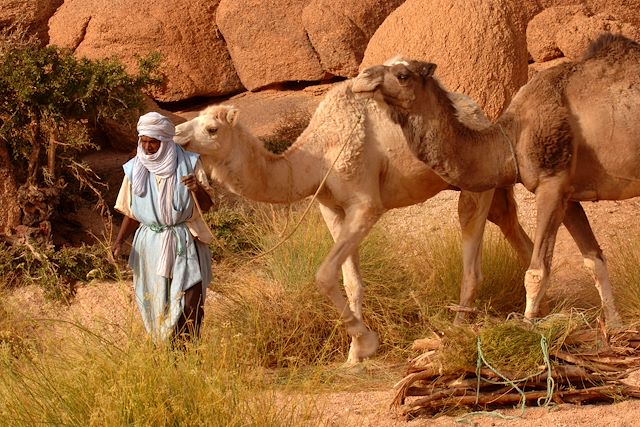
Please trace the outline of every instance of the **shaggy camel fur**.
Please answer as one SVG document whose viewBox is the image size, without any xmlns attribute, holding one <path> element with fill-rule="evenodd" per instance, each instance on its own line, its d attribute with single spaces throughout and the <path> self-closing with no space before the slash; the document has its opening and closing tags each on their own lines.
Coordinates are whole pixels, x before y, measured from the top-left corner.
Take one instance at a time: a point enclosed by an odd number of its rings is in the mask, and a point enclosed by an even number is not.
<svg viewBox="0 0 640 427">
<path fill-rule="evenodd" d="M 522 87 L 494 126 L 479 131 L 471 129 L 459 120 L 446 92 L 433 76 L 435 64 L 409 60 L 373 67 L 362 72 L 354 81 L 353 90 L 365 97 L 372 97 L 385 105 L 394 121 L 401 123 L 412 151 L 450 184 L 472 191 L 482 191 L 519 182 L 536 195 L 537 220 L 533 255 L 525 277 L 526 299 L 525 315 L 529 318 L 539 316 L 539 303 L 547 288 L 555 240 L 560 223 L 564 223 L 583 255 L 585 264 L 592 272 L 603 306 L 605 318 L 610 326 L 621 322 L 615 304 L 604 256 L 579 201 L 618 200 L 640 196 L 640 45 L 621 36 L 606 34 L 595 41 L 581 62 L 563 64 L 536 74 L 529 83 Z"/>
<path fill-rule="evenodd" d="M 230 106 L 220 105 L 206 108 L 196 118 L 177 126 L 176 142 L 200 154 L 204 166 L 211 178 L 221 183 L 232 192 L 252 200 L 271 203 L 290 203 L 315 194 L 327 172 L 331 170 L 317 197 L 321 212 L 335 243 L 317 271 L 316 280 L 319 290 L 331 300 L 340 314 L 352 339 L 347 363 L 352 364 L 372 355 L 377 347 L 377 336 L 362 323 L 363 282 L 360 273 L 358 251 L 360 243 L 385 211 L 422 202 L 443 190 L 454 189 L 412 155 L 399 126 L 391 122 L 375 103 L 356 99 L 351 90 L 351 82 L 337 84 L 319 105 L 307 128 L 287 151 L 279 155 L 268 152 L 261 141 L 244 128 L 238 120 L 239 110 Z M 462 229 L 464 266 L 461 288 L 461 305 L 471 307 L 481 276 L 481 242 L 486 218 L 495 222 L 526 264 L 531 254 L 532 243 L 519 224 L 512 188 L 480 193 L 462 192 L 459 201 L 459 218 Z M 455 96 L 460 109 L 461 120 L 473 127 L 481 128 L 490 124 L 476 104 L 466 96 Z M 339 287 L 340 267 L 348 303 Z"/>
</svg>

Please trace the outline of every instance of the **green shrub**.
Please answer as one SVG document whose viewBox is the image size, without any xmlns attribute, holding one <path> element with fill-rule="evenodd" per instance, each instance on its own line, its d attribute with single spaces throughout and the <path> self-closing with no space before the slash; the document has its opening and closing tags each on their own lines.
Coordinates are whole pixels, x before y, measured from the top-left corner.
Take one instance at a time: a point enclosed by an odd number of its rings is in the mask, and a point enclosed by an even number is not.
<svg viewBox="0 0 640 427">
<path fill-rule="evenodd" d="M 79 247 L 66 247 L 56 250 L 52 247 L 44 247 L 28 244 L 18 244 L 10 245 L 0 242 L 0 285 L 6 288 L 29 284 L 34 284 L 42 287 L 45 292 L 45 296 L 51 299 L 68 303 L 75 293 L 75 286 L 77 282 L 86 282 L 96 279 L 117 279 L 121 277 L 119 269 L 113 260 L 108 247 L 98 244 L 90 246 L 86 245 Z"/>
<path fill-rule="evenodd" d="M 36 203 L 30 194 L 34 193 L 43 198 L 39 204 L 56 207 L 62 194 L 79 194 L 85 188 L 98 200 L 98 207 L 107 210 L 102 197 L 103 183 L 79 157 L 82 152 L 99 149 L 90 139 L 90 131 L 99 127 L 102 120 L 108 118 L 125 123 L 134 123 L 143 105 L 143 92 L 162 82 L 156 69 L 160 59 L 156 53 L 139 60 L 138 74 L 130 75 L 119 61 L 113 58 L 97 60 L 75 57 L 72 51 L 54 46 L 41 47 L 33 42 L 20 42 L 6 36 L 0 42 L 0 143 L 6 144 L 13 159 L 16 181 L 19 185 L 18 200 L 26 213 L 30 210 L 24 204 Z M 23 224 L 36 227 L 51 216 L 53 210 L 40 207 L 43 212 L 23 216 Z"/>
</svg>

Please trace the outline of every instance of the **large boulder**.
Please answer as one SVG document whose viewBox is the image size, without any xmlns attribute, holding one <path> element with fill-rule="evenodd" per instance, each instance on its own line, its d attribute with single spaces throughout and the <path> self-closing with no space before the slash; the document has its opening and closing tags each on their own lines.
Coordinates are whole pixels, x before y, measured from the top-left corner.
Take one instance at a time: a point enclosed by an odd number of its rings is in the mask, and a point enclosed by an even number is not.
<svg viewBox="0 0 640 427">
<path fill-rule="evenodd" d="M 48 42 L 48 20 L 63 2 L 63 0 L 0 0 L 0 28 L 19 23 L 23 25 L 28 34 L 36 36 L 45 46 Z"/>
<path fill-rule="evenodd" d="M 551 7 L 546 9 L 534 17 L 529 23 L 527 29 L 527 41 L 528 49 L 534 61 L 539 63 L 562 57 L 577 60 L 581 58 L 589 44 L 604 32 L 609 32 L 622 34 L 638 41 L 639 35 L 638 25 L 626 21 L 630 17 L 621 11 L 612 4 L 592 2 L 585 2 L 579 5 Z M 600 12 L 594 15 L 593 11 Z"/>
<path fill-rule="evenodd" d="M 551 7 L 546 9 L 534 17 L 529 23 L 526 32 L 528 50 L 535 62 L 543 62 L 564 56 L 556 41 L 556 33 L 563 28 L 577 15 L 586 16 L 588 12 L 586 6 L 582 5 L 574 5 L 572 6 L 565 6 Z"/>
<path fill-rule="evenodd" d="M 137 63 L 137 57 L 158 51 L 162 57 L 161 71 L 166 75 L 166 85 L 153 93 L 155 99 L 162 102 L 177 101 L 200 96 L 223 96 L 243 89 L 230 58 L 224 41 L 216 28 L 215 15 L 218 5 L 217 0 L 184 0 L 170 4 L 148 0 L 122 0 L 114 2 L 105 2 L 101 0 L 66 0 L 49 22 L 50 43 L 73 49 L 76 55 L 94 59 L 116 56 L 133 71 Z"/>
<path fill-rule="evenodd" d="M 491 118 L 496 118 L 508 104 L 516 91 L 528 80 L 528 57 L 522 12 L 516 3 L 508 0 L 498 0 L 490 2 L 470 2 L 466 0 L 408 0 L 389 15 L 370 40 L 360 69 L 383 62 L 398 54 L 417 59 L 430 61 L 437 64 L 436 76 L 450 90 L 463 93 L 475 99 Z"/>
<path fill-rule="evenodd" d="M 624 23 L 628 23 L 640 28 L 640 0 L 585 0 L 586 3 L 590 10 L 594 14 L 606 14 L 612 19 Z"/>
<path fill-rule="evenodd" d="M 607 32 L 621 34 L 632 39 L 640 42 L 640 29 L 632 24 L 619 22 L 607 14 L 601 14 L 593 16 L 586 16 L 582 14 L 578 14 L 562 28 L 556 32 L 556 42 L 558 47 L 562 52 L 564 56 L 572 60 L 576 61 L 581 59 L 585 53 L 590 43 L 599 37 L 602 33 Z"/>
<path fill-rule="evenodd" d="M 351 0 L 313 0 L 303 9 L 302 21 L 312 45 L 319 57 L 323 70 L 336 76 L 353 77 L 358 74 L 358 68 L 363 58 L 366 47 L 369 40 L 379 26 L 389 14 L 406 0 L 363 0 L 355 2 Z"/>
<path fill-rule="evenodd" d="M 321 66 L 320 61 L 307 36 L 300 17 L 308 0 L 221 0 L 217 10 L 216 22 L 226 42 L 232 59 L 242 84 L 249 90 L 256 90 L 279 83 L 294 81 L 318 81 L 327 77 Z"/>
</svg>

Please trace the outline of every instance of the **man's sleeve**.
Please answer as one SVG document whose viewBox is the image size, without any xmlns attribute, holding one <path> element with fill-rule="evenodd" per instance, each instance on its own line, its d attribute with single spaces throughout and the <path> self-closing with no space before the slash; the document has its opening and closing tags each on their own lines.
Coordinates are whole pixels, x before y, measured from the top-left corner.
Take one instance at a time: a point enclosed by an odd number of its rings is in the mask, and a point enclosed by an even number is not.
<svg viewBox="0 0 640 427">
<path fill-rule="evenodd" d="M 131 218 L 136 219 L 131 210 L 131 185 L 129 180 L 127 176 L 125 175 L 120 189 L 115 203 L 114 208 L 121 213 Z"/>
</svg>

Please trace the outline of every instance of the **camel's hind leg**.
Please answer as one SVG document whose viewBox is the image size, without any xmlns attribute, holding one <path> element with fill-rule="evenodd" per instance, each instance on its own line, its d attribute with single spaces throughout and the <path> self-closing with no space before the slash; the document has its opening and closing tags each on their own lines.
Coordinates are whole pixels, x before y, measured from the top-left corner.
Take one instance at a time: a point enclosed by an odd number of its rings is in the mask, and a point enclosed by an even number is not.
<svg viewBox="0 0 640 427">
<path fill-rule="evenodd" d="M 565 216 L 564 224 L 570 233 L 576 243 L 584 258 L 584 264 L 591 271 L 597 289 L 601 298 L 606 323 L 610 326 L 618 326 L 621 322 L 620 317 L 615 307 L 614 297 L 610 282 L 605 258 L 591 228 L 587 217 L 582 207 L 579 202 L 569 202 Z"/>
<path fill-rule="evenodd" d="M 345 289 L 350 308 L 356 318 L 362 321 L 362 303 L 364 286 L 360 269 L 359 252 L 356 248 L 346 259 L 342 266 L 343 285 Z M 344 213 L 341 209 L 329 207 L 320 203 L 320 211 L 334 241 L 335 242 L 340 234 L 344 218 Z M 357 362 L 357 347 L 354 339 L 352 339 L 347 363 L 350 364 Z"/>
<path fill-rule="evenodd" d="M 380 217 L 383 210 L 372 202 L 362 202 L 346 209 L 344 219 L 331 250 L 320 266 L 316 275 L 316 282 L 321 292 L 331 300 L 340 314 L 342 320 L 347 327 L 347 331 L 352 339 L 351 349 L 347 363 L 356 363 L 372 355 L 376 351 L 378 344 L 377 335 L 366 327 L 362 321 L 361 314 L 353 311 L 338 286 L 338 274 L 340 269 L 351 256 L 358 251 L 359 245 Z M 352 268 L 358 268 L 355 259 L 351 258 Z M 351 289 L 352 296 L 356 294 Z M 360 302 L 355 303 L 358 307 Z"/>
<path fill-rule="evenodd" d="M 490 190 L 482 193 L 461 191 L 458 203 L 458 216 L 461 229 L 463 265 L 463 275 L 460 287 L 460 296 L 459 303 L 464 310 L 457 311 L 454 323 L 459 324 L 467 318 L 466 308 L 471 308 L 477 295 L 482 279 L 482 240 L 488 213 L 494 190 Z"/>
<path fill-rule="evenodd" d="M 558 175 L 545 178 L 537 187 L 536 194 L 537 220 L 533 252 L 528 269 L 525 274 L 526 304 L 525 317 L 534 318 L 540 316 L 540 303 L 547 289 L 555 242 L 557 235 L 558 229 L 564 218 L 568 194 L 566 172 Z"/>
<path fill-rule="evenodd" d="M 478 292 L 482 280 L 481 259 L 482 239 L 487 218 L 499 226 L 505 237 L 525 264 L 530 263 L 533 245 L 529 237 L 521 226 L 517 216 L 517 207 L 512 187 L 478 193 L 462 191 L 459 198 L 458 211 L 462 235 L 463 261 L 463 275 L 460 294 L 460 306 L 468 308 L 472 306 Z M 467 314 L 463 311 L 456 313 L 455 323 L 459 323 L 465 319 Z"/>
</svg>

